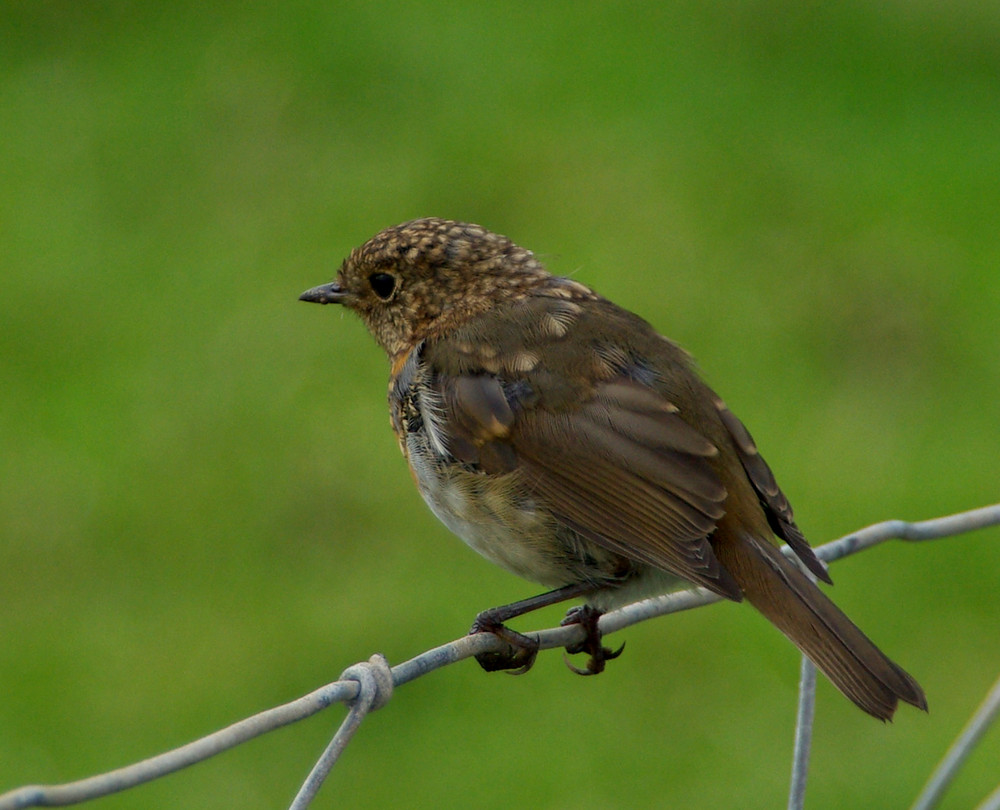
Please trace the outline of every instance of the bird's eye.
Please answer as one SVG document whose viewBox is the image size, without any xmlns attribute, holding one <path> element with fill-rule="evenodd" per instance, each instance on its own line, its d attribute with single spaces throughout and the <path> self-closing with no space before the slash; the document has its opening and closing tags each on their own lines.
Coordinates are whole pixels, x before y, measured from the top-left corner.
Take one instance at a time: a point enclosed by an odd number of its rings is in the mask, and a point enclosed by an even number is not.
<svg viewBox="0 0 1000 810">
<path fill-rule="evenodd" d="M 390 298 L 394 290 L 396 282 L 394 276 L 386 273 L 375 273 L 369 276 L 369 282 L 373 290 L 381 299 L 386 300 Z"/>
</svg>

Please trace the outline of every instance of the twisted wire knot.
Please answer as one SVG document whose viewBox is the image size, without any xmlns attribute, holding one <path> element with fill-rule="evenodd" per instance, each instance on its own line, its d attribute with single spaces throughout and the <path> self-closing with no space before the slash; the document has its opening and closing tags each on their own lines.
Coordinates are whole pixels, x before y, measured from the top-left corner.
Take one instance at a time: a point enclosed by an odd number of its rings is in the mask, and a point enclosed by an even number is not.
<svg viewBox="0 0 1000 810">
<path fill-rule="evenodd" d="M 359 683 L 359 694 L 347 704 L 364 712 L 373 711 L 382 707 L 391 699 L 394 685 L 392 672 L 387 660 L 382 654 L 375 654 L 366 662 L 359 662 L 347 668 L 340 676 L 340 680 L 353 680 Z"/>
</svg>

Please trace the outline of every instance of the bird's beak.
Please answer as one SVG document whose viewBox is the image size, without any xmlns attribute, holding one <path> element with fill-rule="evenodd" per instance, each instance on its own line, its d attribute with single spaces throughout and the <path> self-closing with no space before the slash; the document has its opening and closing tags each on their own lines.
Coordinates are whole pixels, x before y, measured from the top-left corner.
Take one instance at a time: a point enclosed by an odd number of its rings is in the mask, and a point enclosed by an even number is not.
<svg viewBox="0 0 1000 810">
<path fill-rule="evenodd" d="M 338 303 L 343 303 L 347 296 L 346 291 L 335 281 L 312 288 L 306 291 L 299 296 L 299 300 L 321 304 Z"/>
</svg>

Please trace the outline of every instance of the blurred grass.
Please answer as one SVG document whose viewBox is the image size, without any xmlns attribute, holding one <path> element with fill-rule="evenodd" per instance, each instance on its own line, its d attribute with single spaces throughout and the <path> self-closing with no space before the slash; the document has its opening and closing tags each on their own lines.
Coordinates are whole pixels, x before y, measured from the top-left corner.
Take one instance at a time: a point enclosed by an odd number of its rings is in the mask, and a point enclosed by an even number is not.
<svg viewBox="0 0 1000 810">
<path fill-rule="evenodd" d="M 342 256 L 381 227 L 423 214 L 469 219 L 501 231 L 646 318 L 694 352 L 708 377 L 753 430 L 814 542 L 890 517 L 922 519 L 996 501 L 1000 336 L 1000 11 L 991 3 L 550 3 L 530 8 L 497 3 L 153 5 L 14 1 L 0 8 L 0 255 L 4 284 L 0 307 L 0 787 L 81 777 L 167 748 L 310 689 L 379 649 L 396 662 L 461 633 L 477 610 L 533 591 L 463 549 L 420 504 L 385 422 L 385 363 L 357 321 L 296 303 L 300 290 L 331 278 Z M 798 662 L 790 646 L 749 610 L 725 605 L 627 631 L 628 652 L 604 678 L 573 679 L 553 655 L 526 678 L 488 677 L 468 663 L 410 685 L 354 741 L 318 806 L 509 806 L 607 806 L 774 807 L 784 802 Z M 811 807 L 904 806 L 1000 669 L 997 635 L 998 535 L 993 531 L 923 547 L 887 547 L 836 566 L 836 600 L 926 686 L 932 714 L 903 711 L 889 728 L 860 715 L 823 683 L 809 801 Z M 100 802 L 100 807 L 277 807 L 286 804 L 340 715 L 279 733 L 160 783 Z M 996 734 L 958 780 L 944 807 L 969 807 L 995 786 Z"/>
</svg>

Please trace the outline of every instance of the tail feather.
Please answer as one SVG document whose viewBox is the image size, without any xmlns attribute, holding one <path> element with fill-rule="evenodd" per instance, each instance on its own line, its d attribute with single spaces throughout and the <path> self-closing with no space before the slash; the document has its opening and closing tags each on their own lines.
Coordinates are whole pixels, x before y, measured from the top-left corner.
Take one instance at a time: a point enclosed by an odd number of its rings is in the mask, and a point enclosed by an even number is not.
<svg viewBox="0 0 1000 810">
<path fill-rule="evenodd" d="M 745 534 L 739 542 L 718 543 L 714 550 L 723 566 L 732 573 L 748 601 L 783 632 L 849 698 L 863 710 L 882 720 L 891 719 L 900 700 L 926 711 L 926 699 L 920 686 L 912 677 L 890 659 L 792 562 L 770 543 Z"/>
</svg>

